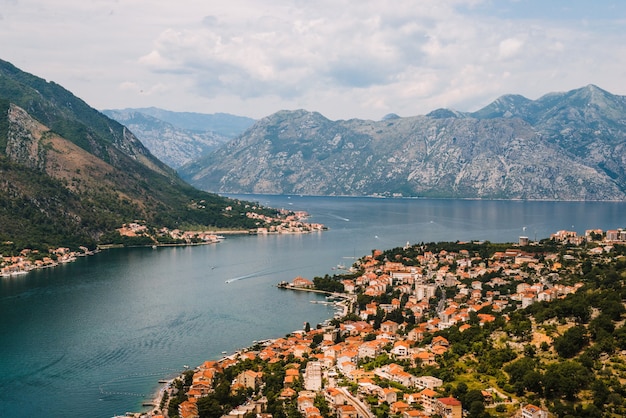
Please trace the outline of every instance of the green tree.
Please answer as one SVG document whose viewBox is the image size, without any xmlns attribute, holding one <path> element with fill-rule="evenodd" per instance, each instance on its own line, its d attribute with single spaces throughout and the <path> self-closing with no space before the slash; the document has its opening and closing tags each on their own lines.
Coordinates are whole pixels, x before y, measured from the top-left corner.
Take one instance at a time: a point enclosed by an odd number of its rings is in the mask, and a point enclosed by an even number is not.
<svg viewBox="0 0 626 418">
<path fill-rule="evenodd" d="M 588 342 L 587 331 L 584 326 L 574 326 L 565 331 L 562 336 L 558 337 L 554 340 L 554 348 L 561 357 L 570 358 L 576 355 Z"/>
<path fill-rule="evenodd" d="M 585 389 L 590 382 L 592 377 L 588 369 L 574 361 L 568 360 L 560 363 L 553 363 L 547 366 L 544 376 L 544 388 L 546 397 L 551 398 L 556 398 L 563 396 L 568 400 L 574 400 L 576 396 L 581 390 Z"/>
<path fill-rule="evenodd" d="M 207 396 L 199 399 L 197 403 L 198 411 L 200 418 L 220 418 L 225 412 L 223 407 L 217 399 L 213 396 Z"/>
</svg>

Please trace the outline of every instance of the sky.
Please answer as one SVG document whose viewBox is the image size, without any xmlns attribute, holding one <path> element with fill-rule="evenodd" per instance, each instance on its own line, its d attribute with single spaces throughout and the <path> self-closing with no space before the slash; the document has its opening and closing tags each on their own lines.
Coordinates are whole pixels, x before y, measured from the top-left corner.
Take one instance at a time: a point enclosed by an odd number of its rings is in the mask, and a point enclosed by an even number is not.
<svg viewBox="0 0 626 418">
<path fill-rule="evenodd" d="M 316 111 L 333 120 L 356 118 L 378 120 L 390 113 L 406 116 L 423 115 L 439 107 L 474 112 L 504 94 L 519 94 L 534 100 L 549 92 L 569 91 L 592 83 L 614 94 L 626 95 L 626 2 L 622 0 L 392 0 L 175 0 L 0 0 L 0 58 L 27 72 L 58 83 L 97 109 L 120 109 L 152 106 L 179 112 L 228 113 L 259 119 L 280 110 L 304 109 Z"/>
</svg>

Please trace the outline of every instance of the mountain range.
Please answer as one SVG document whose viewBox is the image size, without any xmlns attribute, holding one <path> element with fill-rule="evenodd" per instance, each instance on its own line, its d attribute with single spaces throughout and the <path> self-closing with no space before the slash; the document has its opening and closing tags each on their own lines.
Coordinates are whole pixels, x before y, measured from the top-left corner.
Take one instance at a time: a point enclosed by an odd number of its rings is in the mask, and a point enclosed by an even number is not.
<svg viewBox="0 0 626 418">
<path fill-rule="evenodd" d="M 0 254 L 8 254 L 23 248 L 46 250 L 54 246 L 93 246 L 125 223 L 140 221 L 151 227 L 181 228 L 188 225 L 224 228 L 252 228 L 255 224 L 242 214 L 247 203 L 225 198 L 195 189 L 179 178 L 175 171 L 156 158 L 128 128 L 102 114 L 61 86 L 20 70 L 8 62 L 0 60 Z"/>
<path fill-rule="evenodd" d="M 280 111 L 260 120 L 238 137 L 205 156 L 183 166 L 179 171 L 182 177 L 197 187 L 214 192 L 323 195 L 432 197 L 447 198 L 526 199 L 565 200 L 626 200 L 626 97 L 612 94 L 593 85 L 566 92 L 548 94 L 534 101 L 518 95 L 504 95 L 477 112 L 460 112 L 448 109 L 437 109 L 423 116 L 403 117 L 391 114 L 379 121 L 353 119 L 332 121 L 318 113 L 303 110 Z"/>
<path fill-rule="evenodd" d="M 242 133 L 256 121 L 250 118 L 222 113 L 212 114 L 206 114 L 187 112 L 174 112 L 153 107 L 149 108 L 108 109 L 101 112 L 129 128 L 156 157 L 171 167 L 176 169 L 194 159 L 207 154 L 231 139 Z"/>
</svg>

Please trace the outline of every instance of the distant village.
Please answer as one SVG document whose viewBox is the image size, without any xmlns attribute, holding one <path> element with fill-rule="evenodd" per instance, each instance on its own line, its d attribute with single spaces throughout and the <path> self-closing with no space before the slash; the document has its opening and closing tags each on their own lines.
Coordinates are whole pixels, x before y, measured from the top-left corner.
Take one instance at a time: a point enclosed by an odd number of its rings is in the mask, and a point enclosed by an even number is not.
<svg viewBox="0 0 626 418">
<path fill-rule="evenodd" d="M 61 247 L 50 250 L 48 255 L 41 255 L 38 250 L 23 249 L 18 256 L 3 256 L 0 253 L 0 276 L 9 278 L 8 277 L 25 274 L 32 270 L 36 269 L 54 267 L 62 263 L 74 262 L 79 257 L 94 254 L 87 247 L 80 247 L 80 251 L 72 251 L 68 248 Z"/>
<path fill-rule="evenodd" d="M 152 412 L 135 416 L 198 418 L 206 406 L 202 399 L 215 394 L 218 378 L 230 370 L 237 370 L 230 382 L 230 393 L 246 392 L 245 401 L 222 414 L 223 418 L 272 418 L 268 405 L 280 401 L 282 416 L 357 418 L 388 416 L 404 418 L 423 418 L 427 417 L 458 418 L 468 416 L 468 410 L 483 408 L 494 416 L 528 418 L 546 418 L 552 415 L 541 405 L 525 402 L 482 378 L 472 384 L 479 399 L 465 406 L 443 379 L 423 372 L 441 370 L 451 343 L 443 336 L 432 336 L 436 332 L 456 326 L 461 334 L 476 326 L 483 327 L 495 321 L 507 321 L 510 313 L 538 302 L 562 299 L 583 287 L 583 282 L 561 283 L 563 275 L 580 269 L 576 252 L 534 253 L 523 251 L 534 242 L 521 236 L 518 243 L 485 259 L 471 251 L 424 251 L 412 259 L 387 259 L 381 250 L 359 260 L 352 269 L 353 277 L 340 279 L 344 292 L 328 292 L 328 303 L 334 303 L 338 309 L 334 319 L 313 327 L 308 325 L 281 338 L 258 342 L 251 347 L 216 361 L 208 361 L 188 373 L 186 386 L 180 378 L 163 388 Z M 610 257 L 613 246 L 626 244 L 626 230 L 588 230 L 583 237 L 572 231 L 560 231 L 550 236 L 550 241 L 577 248 L 589 255 Z M 319 291 L 316 280 L 297 277 L 288 283 L 281 283 L 279 287 L 296 291 Z M 553 339 L 549 334 L 533 326 L 530 337 L 531 350 L 538 350 Z M 270 385 L 275 385 L 275 372 L 267 372 L 276 364 L 282 365 L 279 393 L 270 395 Z M 393 312 L 404 312 L 398 321 L 388 319 Z M 375 302 L 385 295 L 394 295 L 384 303 Z M 170 403 L 177 397 L 178 401 L 174 409 Z"/>
</svg>

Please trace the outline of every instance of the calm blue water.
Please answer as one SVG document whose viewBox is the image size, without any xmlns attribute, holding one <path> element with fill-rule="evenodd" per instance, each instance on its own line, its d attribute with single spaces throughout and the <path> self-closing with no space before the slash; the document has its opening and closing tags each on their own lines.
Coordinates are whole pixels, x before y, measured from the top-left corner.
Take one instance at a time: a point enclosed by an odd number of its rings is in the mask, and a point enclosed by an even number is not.
<svg viewBox="0 0 626 418">
<path fill-rule="evenodd" d="M 369 253 L 376 248 L 384 249 L 419 242 L 471 239 L 514 242 L 522 234 L 539 240 L 560 229 L 572 229 L 581 233 L 590 228 L 606 229 L 626 226 L 626 204 L 589 202 L 572 203 L 399 199 L 244 196 L 265 205 L 308 211 L 312 216 L 311 221 L 329 225 L 330 231 L 306 235 L 231 237 L 216 246 L 110 250 L 55 269 L 37 271 L 24 276 L 0 279 L 0 416 L 15 417 L 51 416 L 80 417 L 107 417 L 141 409 L 141 403 L 158 389 L 157 381 L 181 371 L 185 364 L 193 366 L 264 338 L 279 337 L 302 326 L 304 321 L 318 323 L 333 315 L 331 308 L 311 303 L 315 295 L 278 290 L 274 285 L 283 279 L 289 281 L 298 275 L 310 278 L 332 272 L 337 264 L 351 265 L 353 259 Z"/>
</svg>

